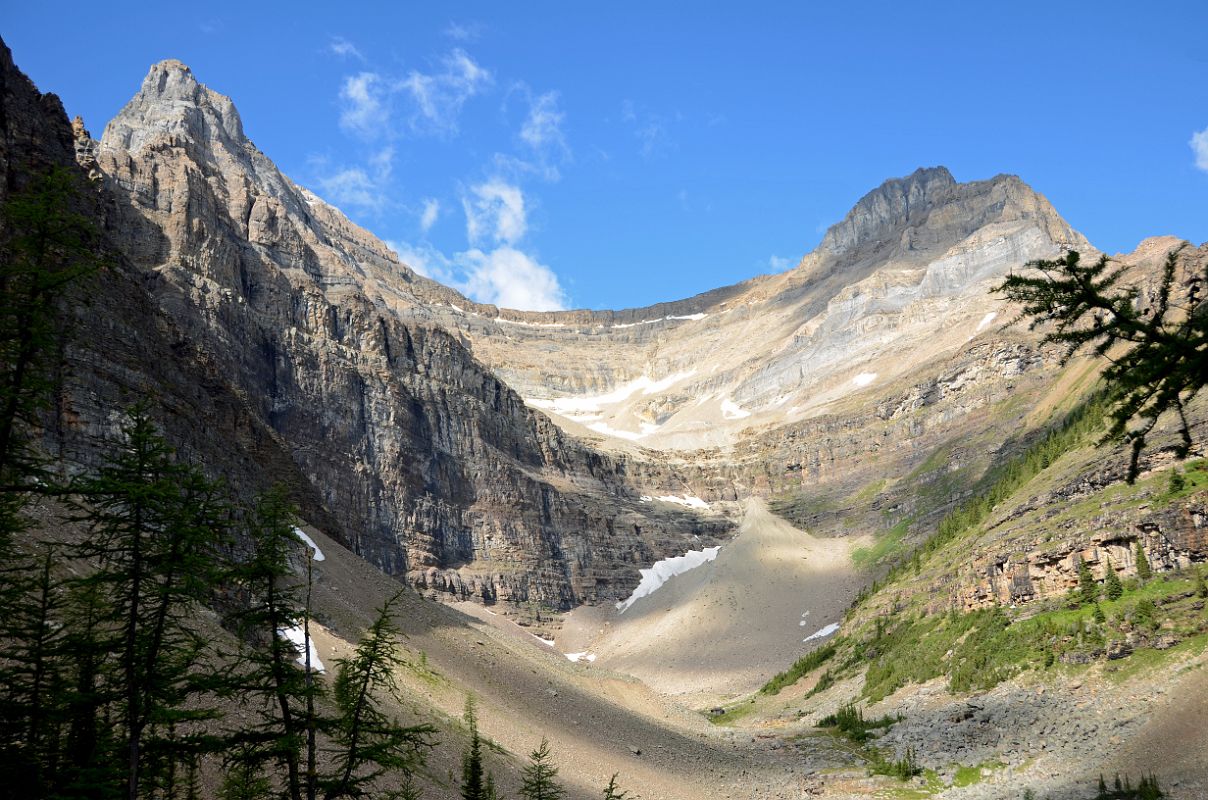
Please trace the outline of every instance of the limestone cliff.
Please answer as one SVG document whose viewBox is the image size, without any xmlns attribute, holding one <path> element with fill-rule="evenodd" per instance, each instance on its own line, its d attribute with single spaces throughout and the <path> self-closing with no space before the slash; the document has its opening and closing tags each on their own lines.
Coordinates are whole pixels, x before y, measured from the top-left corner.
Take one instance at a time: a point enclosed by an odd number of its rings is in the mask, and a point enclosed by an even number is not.
<svg viewBox="0 0 1208 800">
<path fill-rule="evenodd" d="M 17 72 L 4 52 L 5 168 L 12 184 L 27 172 L 93 152 L 105 176 L 88 190 L 91 212 L 104 229 L 115 264 L 88 287 L 93 299 L 74 308 L 74 333 L 65 355 L 67 379 L 47 441 L 75 465 L 95 462 L 101 437 L 114 433 L 120 408 L 150 396 L 171 441 L 245 492 L 280 480 L 292 484 L 307 516 L 389 574 L 460 595 L 558 608 L 622 593 L 637 580 L 637 565 L 683 550 L 700 535 L 711 541 L 729 525 L 724 519 L 641 505 L 625 484 L 623 463 L 580 448 L 472 358 L 456 338 L 435 327 L 403 322 L 367 296 L 348 235 L 335 239 L 306 209 L 317 201 L 287 180 L 245 137 L 231 102 L 201 86 L 179 62 L 156 65 L 136 98 L 108 127 L 98 149 L 77 125 L 80 148 L 54 96 L 42 96 Z M 410 272 L 394 263 L 402 286 Z"/>
<path fill-rule="evenodd" d="M 752 494 L 831 497 L 859 532 L 924 504 L 932 516 L 956 500 L 985 466 L 1019 446 L 1014 434 L 1040 422 L 1028 409 L 1051 394 L 1062 367 L 1029 333 L 1000 328 L 1010 312 L 987 290 L 1008 271 L 1066 247 L 1092 248 L 1042 197 L 1013 175 L 960 184 L 942 166 L 890 181 L 866 195 L 795 269 L 646 309 L 528 313 L 477 304 L 407 268 L 384 244 L 280 172 L 247 138 L 235 105 L 174 60 L 154 65 L 136 95 L 94 142 L 79 120 L 72 130 L 53 96 L 41 96 L 7 61 L 4 65 L 6 148 L 1 154 L 11 184 L 24 168 L 9 164 L 12 153 L 34 154 L 32 165 L 78 161 L 93 178 L 92 201 L 118 265 L 100 280 L 96 303 L 75 308 L 78 334 L 65 354 L 70 376 L 47 440 L 77 464 L 95 459 L 97 438 L 114 430 L 116 408 L 155 393 L 164 426 L 178 445 L 248 490 L 282 479 L 290 484 L 309 518 L 390 574 L 454 595 L 559 608 L 624 596 L 650 561 L 724 539 L 734 502 Z M 912 474 L 936 452 L 946 452 L 963 477 L 941 503 L 920 504 Z M 880 480 L 889 486 L 853 506 L 853 493 Z M 826 528 L 839 511 L 797 514 Z"/>
</svg>

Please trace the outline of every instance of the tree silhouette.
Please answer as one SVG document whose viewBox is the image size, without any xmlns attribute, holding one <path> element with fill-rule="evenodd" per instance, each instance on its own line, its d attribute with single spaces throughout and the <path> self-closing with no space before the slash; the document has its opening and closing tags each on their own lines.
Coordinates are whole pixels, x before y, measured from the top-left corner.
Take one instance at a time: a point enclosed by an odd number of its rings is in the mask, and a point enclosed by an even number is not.
<svg viewBox="0 0 1208 800">
<path fill-rule="evenodd" d="M 1082 265 L 1078 251 L 1070 251 L 1059 259 L 1031 261 L 1026 266 L 1041 272 L 1009 275 L 995 290 L 1022 306 L 1021 317 L 1031 318 L 1030 328 L 1051 324 L 1042 341 L 1064 345 L 1066 360 L 1085 347 L 1109 362 L 1103 374 L 1113 404 L 1108 439 L 1123 438 L 1132 446 L 1127 480 L 1134 481 L 1139 473 L 1139 458 L 1158 419 L 1169 410 L 1178 416 L 1180 440 L 1176 454 L 1185 459 L 1193 443 L 1185 412 L 1186 405 L 1199 393 L 1208 377 L 1208 315 L 1203 304 L 1208 274 L 1193 274 L 1188 266 L 1179 274 L 1181 248 L 1168 254 L 1158 287 L 1143 295 L 1138 287 L 1121 285 L 1126 270 L 1103 256 L 1091 266 Z"/>
<path fill-rule="evenodd" d="M 565 796 L 565 790 L 554 781 L 559 771 L 552 764 L 548 740 L 543 738 L 538 749 L 530 753 L 530 764 L 525 767 L 523 773 L 523 781 L 520 793 L 525 800 L 559 800 Z"/>
</svg>

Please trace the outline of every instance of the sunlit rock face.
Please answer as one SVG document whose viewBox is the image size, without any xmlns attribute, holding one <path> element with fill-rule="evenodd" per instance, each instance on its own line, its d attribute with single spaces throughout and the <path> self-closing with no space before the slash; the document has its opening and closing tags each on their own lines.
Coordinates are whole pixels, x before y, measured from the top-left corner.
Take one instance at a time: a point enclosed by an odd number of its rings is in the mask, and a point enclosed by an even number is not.
<svg viewBox="0 0 1208 800">
<path fill-rule="evenodd" d="M 988 290 L 1011 270 L 1067 247 L 1091 248 L 1042 197 L 1012 175 L 962 185 L 940 167 L 888 181 L 864 197 L 794 269 L 674 302 L 620 311 L 523 312 L 479 304 L 414 272 L 379 240 L 283 174 L 247 139 L 233 102 L 201 84 L 183 63 L 155 64 L 135 97 L 106 128 L 100 142 L 78 141 L 112 204 L 111 233 L 156 314 L 168 321 L 213 382 L 236 399 L 248 428 L 263 432 L 345 542 L 387 571 L 436 590 L 491 601 L 539 602 L 556 607 L 626 598 L 650 563 L 724 542 L 740 500 L 908 470 L 935 447 L 1001 424 L 1000 444 L 1016 422 L 991 411 L 1016 393 L 1034 397 L 1059 371 L 1054 357 L 1039 350 L 1032 335 L 1000 326 L 1013 315 Z M 177 396 L 191 391 L 183 377 L 164 381 Z M 100 405 L 79 404 L 82 417 L 101 414 Z M 984 445 L 970 460 L 990 458 L 995 446 Z"/>
<path fill-rule="evenodd" d="M 438 592 L 484 601 L 559 608 L 622 595 L 637 582 L 637 568 L 699 541 L 713 542 L 730 526 L 725 518 L 666 504 L 644 505 L 626 481 L 624 460 L 597 453 L 565 435 L 472 356 L 457 336 L 434 323 L 427 308 L 461 297 L 414 274 L 368 234 L 285 176 L 247 139 L 231 100 L 205 87 L 178 61 L 155 64 L 136 96 L 107 127 L 100 142 L 77 142 L 77 152 L 93 154 L 103 174 L 95 185 L 115 206 L 107 227 L 135 285 L 133 298 L 85 321 L 87 362 L 66 402 L 76 431 L 113 430 L 115 393 L 154 393 L 165 407 L 189 411 L 163 420 L 172 439 L 246 485 L 263 487 L 279 479 L 302 487 L 325 528 L 380 568 Z M 129 343 L 161 343 L 166 352 L 121 362 L 109 330 L 125 324 L 120 336 Z M 220 394 L 238 409 L 229 427 L 195 397 Z M 281 460 L 249 457 L 241 437 L 277 453 Z M 194 367 L 192 377 L 170 372 L 178 365 Z"/>
</svg>

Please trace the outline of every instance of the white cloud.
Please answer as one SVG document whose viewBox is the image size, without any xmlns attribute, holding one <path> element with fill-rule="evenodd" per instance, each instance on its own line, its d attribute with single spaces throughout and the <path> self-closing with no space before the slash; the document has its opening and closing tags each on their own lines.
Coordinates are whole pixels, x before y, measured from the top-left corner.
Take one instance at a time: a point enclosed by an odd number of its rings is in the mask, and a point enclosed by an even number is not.
<svg viewBox="0 0 1208 800">
<path fill-rule="evenodd" d="M 428 244 L 413 245 L 392 241 L 386 243 L 398 255 L 401 261 L 418 273 L 456 289 L 475 301 L 520 310 L 550 311 L 564 309 L 569 301 L 553 270 L 522 251 L 507 245 L 487 251 L 475 248 L 448 257 Z"/>
<path fill-rule="evenodd" d="M 639 143 L 639 151 L 643 158 L 649 159 L 674 149 L 675 144 L 670 135 L 667 121 L 663 116 L 645 111 L 638 111 L 632 101 L 626 100 L 622 102 L 621 119 L 630 126 L 633 134 Z"/>
<path fill-rule="evenodd" d="M 365 138 L 373 138 L 381 135 L 388 129 L 390 113 L 383 94 L 381 76 L 372 72 L 363 72 L 353 76 L 346 78 L 340 90 L 340 99 L 343 107 L 340 118 L 340 123 L 343 128 Z"/>
<path fill-rule="evenodd" d="M 455 288 L 458 284 L 456 263 L 428 244 L 413 245 L 408 243 L 387 240 L 386 245 L 397 254 L 402 262 L 419 274 Z"/>
<path fill-rule="evenodd" d="M 792 260 L 788 258 L 773 255 L 769 257 L 769 266 L 773 272 L 782 272 L 793 266 Z"/>
<path fill-rule="evenodd" d="M 441 203 L 437 200 L 432 198 L 428 198 L 423 201 L 423 208 L 420 217 L 420 223 L 421 231 L 426 233 L 430 230 L 437 220 L 439 216 L 441 208 Z"/>
<path fill-rule="evenodd" d="M 563 156 L 569 155 L 569 150 L 561 127 L 566 115 L 558 106 L 558 92 L 551 91 L 530 99 L 530 107 L 528 115 L 520 130 L 520 138 L 534 150 L 540 153 L 551 151 Z"/>
<path fill-rule="evenodd" d="M 380 207 L 381 197 L 365 170 L 358 168 L 346 168 L 319 180 L 324 199 L 336 206 L 347 207 L 358 207 L 374 209 Z"/>
<path fill-rule="evenodd" d="M 411 127 L 417 132 L 456 133 L 458 125 L 458 117 L 466 101 L 491 85 L 493 79 L 490 72 L 477 64 L 465 51 L 457 48 L 441 60 L 441 70 L 432 74 L 426 74 L 413 70 L 408 76 L 397 83 L 395 88 L 409 94 L 415 105 L 415 109 L 410 121 Z"/>
<path fill-rule="evenodd" d="M 1208 172 L 1208 127 L 1202 131 L 1194 133 L 1189 142 L 1195 156 L 1195 161 L 1197 168 Z"/>
<path fill-rule="evenodd" d="M 450 22 L 443 31 L 445 36 L 456 41 L 467 42 L 476 41 L 481 35 L 483 26 L 479 23 L 466 23 Z"/>
<path fill-rule="evenodd" d="M 520 188 L 497 178 L 471 188 L 471 196 L 462 198 L 467 224 L 467 236 L 472 246 L 487 241 L 503 244 L 513 244 L 523 236 L 527 229 L 525 201 Z"/>
<path fill-rule="evenodd" d="M 353 208 L 379 213 L 389 202 L 389 180 L 392 173 L 394 152 L 392 147 L 387 146 L 369 157 L 367 167 L 342 167 L 317 178 L 321 196 L 329 203 L 344 208 Z M 324 169 L 325 164 L 321 161 L 317 162 L 318 169 Z"/>
<path fill-rule="evenodd" d="M 475 300 L 508 308 L 539 311 L 561 310 L 566 306 L 566 298 L 555 274 L 550 268 L 539 263 L 526 254 L 509 246 L 503 246 L 489 252 L 473 249 L 459 255 L 467 272 L 462 290 Z"/>
<path fill-rule="evenodd" d="M 343 57 L 350 56 L 362 61 L 365 60 L 363 55 L 353 43 L 342 37 L 337 37 L 332 38 L 329 44 L 329 51 L 336 55 Z"/>
</svg>

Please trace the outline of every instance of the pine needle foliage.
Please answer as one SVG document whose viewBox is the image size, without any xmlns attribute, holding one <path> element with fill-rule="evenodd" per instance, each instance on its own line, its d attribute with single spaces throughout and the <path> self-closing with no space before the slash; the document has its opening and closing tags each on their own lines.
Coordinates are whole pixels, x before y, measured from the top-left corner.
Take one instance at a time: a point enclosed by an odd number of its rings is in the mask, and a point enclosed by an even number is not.
<svg viewBox="0 0 1208 800">
<path fill-rule="evenodd" d="M 631 796 L 627 791 L 620 788 L 617 783 L 618 773 L 614 773 L 611 777 L 609 783 L 604 789 L 603 800 L 630 800 Z"/>
<path fill-rule="evenodd" d="M 223 538 L 229 511 L 217 486 L 194 467 L 179 461 L 155 428 L 145 405 L 131 409 L 123 426 L 123 442 L 94 476 L 76 483 L 75 490 L 84 500 L 77 504 L 77 519 L 90 525 L 91 535 L 78 547 L 78 556 L 99 563 L 99 570 L 79 580 L 105 597 L 109 607 L 101 622 L 113 661 L 106 678 L 120 697 L 118 712 L 127 776 L 126 792 L 130 800 L 138 800 L 140 777 L 173 762 L 179 754 L 202 744 L 199 739 L 181 733 L 217 715 L 211 707 L 193 701 L 207 691 L 209 644 L 191 625 L 219 577 L 217 542 Z"/>
<path fill-rule="evenodd" d="M 1124 438 L 1132 447 L 1127 479 L 1134 482 L 1140 471 L 1139 460 L 1148 435 L 1166 412 L 1177 414 L 1180 439 L 1176 454 L 1184 459 L 1194 444 L 1184 409 L 1208 381 L 1208 318 L 1203 301 L 1208 275 L 1179 270 L 1181 248 L 1168 254 L 1158 286 L 1143 294 L 1139 288 L 1122 284 L 1126 270 L 1105 256 L 1085 266 L 1076 250 L 1057 259 L 1028 262 L 1029 271 L 1011 275 L 995 290 L 1022 307 L 1021 317 L 1030 319 L 1030 328 L 1046 327 L 1044 342 L 1064 345 L 1066 361 L 1084 348 L 1110 362 L 1103 374 L 1112 400 L 1111 426 L 1104 440 Z"/>
<path fill-rule="evenodd" d="M 338 714 L 331 732 L 334 773 L 325 783 L 324 800 L 363 796 L 379 779 L 393 775 L 405 780 L 424 762 L 424 749 L 434 746 L 435 727 L 426 723 L 406 727 L 384 711 L 380 695 L 387 694 L 402 700 L 393 673 L 405 665 L 398 651 L 396 640 L 399 633 L 392 619 L 393 605 L 401 595 L 396 595 L 378 609 L 377 617 L 350 657 L 338 660 L 333 692 Z"/>
<path fill-rule="evenodd" d="M 551 756 L 548 739 L 543 738 L 539 748 L 530 754 L 530 763 L 524 768 L 522 786 L 519 795 L 526 800 L 561 800 L 567 793 L 556 781 L 558 770 L 551 762 Z"/>
</svg>

